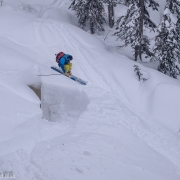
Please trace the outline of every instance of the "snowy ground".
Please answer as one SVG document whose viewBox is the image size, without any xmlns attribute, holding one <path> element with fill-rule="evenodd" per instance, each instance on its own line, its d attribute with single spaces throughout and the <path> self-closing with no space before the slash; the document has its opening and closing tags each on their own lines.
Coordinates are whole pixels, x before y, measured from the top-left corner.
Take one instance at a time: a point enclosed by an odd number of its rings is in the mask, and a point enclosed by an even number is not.
<svg viewBox="0 0 180 180">
<path fill-rule="evenodd" d="M 77 20 L 73 12 L 69 10 L 70 0 L 31 0 L 31 4 L 27 6 L 28 0 L 4 0 L 4 4 L 0 9 L 0 50 L 0 107 L 1 111 L 0 120 L 0 179 L 4 172 L 13 172 L 14 179 L 21 180 L 27 179 L 42 180 L 115 180 L 123 179 L 128 180 L 180 180 L 180 174 L 180 93 L 180 85 L 179 81 L 164 75 L 154 69 L 135 62 L 131 58 L 131 52 L 120 50 L 112 46 L 118 44 L 109 34 L 105 42 L 104 39 L 109 31 L 108 27 L 102 36 L 93 36 L 77 27 Z M 39 75 L 58 74 L 49 67 L 56 66 L 54 53 L 62 51 L 73 55 L 73 74 L 89 82 L 85 87 L 61 75 L 47 76 L 37 76 Z M 41 84 L 42 92 L 41 102 L 28 85 L 37 85 Z M 134 71 L 134 64 L 138 65 L 147 81 L 139 81 Z"/>
</svg>

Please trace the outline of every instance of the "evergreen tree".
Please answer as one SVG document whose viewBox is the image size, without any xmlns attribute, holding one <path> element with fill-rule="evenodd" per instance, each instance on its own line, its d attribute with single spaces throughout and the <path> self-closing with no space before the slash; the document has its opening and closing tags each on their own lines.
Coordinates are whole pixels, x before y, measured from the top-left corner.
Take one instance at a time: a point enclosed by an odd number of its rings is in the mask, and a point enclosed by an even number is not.
<svg viewBox="0 0 180 180">
<path fill-rule="evenodd" d="M 70 8 L 75 11 L 77 16 L 79 20 L 78 22 L 83 29 L 88 30 L 90 29 L 91 34 L 95 34 L 93 33 L 98 32 L 104 31 L 103 24 L 106 23 L 105 19 L 103 15 L 104 11 L 104 7 L 102 1 L 103 0 L 74 0 L 71 5 Z"/>
<path fill-rule="evenodd" d="M 156 37 L 155 46 L 154 50 L 156 59 L 160 62 L 158 69 L 161 72 L 171 77 L 176 78 L 180 74 L 180 70 L 177 64 L 178 61 L 180 61 L 180 19 L 179 21 L 180 13 L 180 1 L 176 0 L 168 0 L 166 4 L 163 16 L 163 19 L 158 29 L 158 34 Z"/>
<path fill-rule="evenodd" d="M 121 16 L 117 21 L 116 26 L 117 24 L 117 30 L 118 30 L 115 34 L 120 40 L 124 41 L 124 45 L 121 47 L 124 47 L 130 45 L 135 51 L 135 60 L 137 60 L 137 58 L 138 54 L 141 60 L 141 54 L 144 53 L 148 55 L 146 56 L 151 56 L 154 54 L 150 51 L 149 44 L 150 46 L 149 41 L 145 40 L 144 38 L 145 38 L 143 34 L 144 27 L 149 28 L 147 29 L 155 30 L 156 26 L 154 22 L 151 20 L 148 12 L 147 7 L 151 7 L 154 10 L 158 10 L 158 8 L 159 4 L 153 0 L 127 0 L 126 4 L 129 4 L 126 15 L 125 16 Z"/>
</svg>

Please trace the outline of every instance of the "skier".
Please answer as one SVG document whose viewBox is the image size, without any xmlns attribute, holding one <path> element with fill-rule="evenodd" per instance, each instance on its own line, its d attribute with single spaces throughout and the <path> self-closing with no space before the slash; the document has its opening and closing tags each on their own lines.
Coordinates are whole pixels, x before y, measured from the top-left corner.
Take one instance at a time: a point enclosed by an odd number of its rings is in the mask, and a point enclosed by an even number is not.
<svg viewBox="0 0 180 180">
<path fill-rule="evenodd" d="M 58 64 L 59 68 L 60 66 L 65 75 L 69 77 L 69 76 L 73 75 L 71 73 L 72 66 L 72 63 L 70 61 L 74 58 L 72 56 L 68 54 L 64 54 L 59 60 Z"/>
</svg>

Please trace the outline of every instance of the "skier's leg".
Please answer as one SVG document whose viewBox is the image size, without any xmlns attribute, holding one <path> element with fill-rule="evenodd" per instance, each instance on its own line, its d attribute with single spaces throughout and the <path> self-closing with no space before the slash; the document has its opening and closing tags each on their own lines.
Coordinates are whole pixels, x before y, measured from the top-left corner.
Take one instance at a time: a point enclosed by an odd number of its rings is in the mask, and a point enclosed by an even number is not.
<svg viewBox="0 0 180 180">
<path fill-rule="evenodd" d="M 70 69 L 68 70 L 71 71 L 72 67 L 72 63 L 68 63 Z"/>
<path fill-rule="evenodd" d="M 64 67 L 66 71 L 67 72 L 71 71 L 72 67 L 72 63 L 67 63 L 69 64 L 64 65 Z"/>
<path fill-rule="evenodd" d="M 70 68 L 68 64 L 66 64 L 65 66 L 64 64 L 65 71 L 68 72 Z"/>
</svg>

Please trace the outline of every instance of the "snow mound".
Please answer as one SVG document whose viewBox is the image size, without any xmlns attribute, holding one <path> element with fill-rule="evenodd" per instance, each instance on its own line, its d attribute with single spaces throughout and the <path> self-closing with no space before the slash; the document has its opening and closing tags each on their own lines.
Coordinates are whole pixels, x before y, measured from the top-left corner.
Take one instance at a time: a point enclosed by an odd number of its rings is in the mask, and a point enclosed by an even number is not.
<svg viewBox="0 0 180 180">
<path fill-rule="evenodd" d="M 179 91 L 180 93 L 180 87 L 173 84 L 167 83 L 159 83 L 161 84 L 157 84 L 157 85 L 154 92 L 152 100 L 152 112 L 154 116 L 154 118 L 158 120 L 162 125 L 171 130 L 174 132 L 178 132 L 180 128 L 180 123 L 179 121 L 180 113 L 179 109 L 180 105 L 180 96 Z"/>
<path fill-rule="evenodd" d="M 70 119 L 75 119 L 79 117 L 82 112 L 86 110 L 89 101 L 88 97 L 81 87 L 78 83 L 73 81 L 62 75 L 58 78 L 52 78 L 52 81 L 46 80 L 42 80 L 42 85 L 41 89 L 42 93 L 41 92 L 42 100 L 42 105 L 43 117 L 50 121 L 58 121 Z"/>
</svg>

